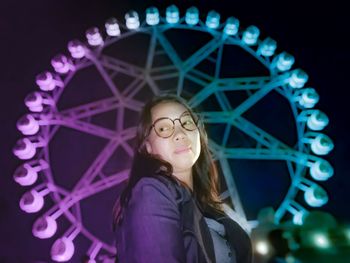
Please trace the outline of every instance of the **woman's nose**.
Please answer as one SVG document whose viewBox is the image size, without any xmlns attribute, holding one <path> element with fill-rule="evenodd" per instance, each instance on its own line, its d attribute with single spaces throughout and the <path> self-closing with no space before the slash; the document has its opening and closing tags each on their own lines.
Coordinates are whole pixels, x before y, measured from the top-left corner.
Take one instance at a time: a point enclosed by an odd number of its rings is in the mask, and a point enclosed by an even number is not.
<svg viewBox="0 0 350 263">
<path fill-rule="evenodd" d="M 175 123 L 174 132 L 174 136 L 175 140 L 178 140 L 183 139 L 187 136 L 185 130 L 181 125 L 180 121 L 177 123 Z"/>
</svg>

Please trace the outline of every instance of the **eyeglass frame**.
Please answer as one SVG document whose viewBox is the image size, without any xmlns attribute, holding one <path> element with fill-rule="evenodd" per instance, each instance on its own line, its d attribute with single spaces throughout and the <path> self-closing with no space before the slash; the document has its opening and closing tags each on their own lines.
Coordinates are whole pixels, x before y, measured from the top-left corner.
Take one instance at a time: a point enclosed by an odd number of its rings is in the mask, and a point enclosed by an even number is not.
<svg viewBox="0 0 350 263">
<path fill-rule="evenodd" d="M 163 138 L 165 139 L 170 137 L 174 134 L 175 130 L 175 121 L 178 120 L 182 128 L 183 128 L 188 131 L 193 131 L 197 129 L 198 129 L 198 124 L 200 117 L 194 118 L 193 114 L 187 110 L 181 114 L 178 118 L 172 119 L 168 117 L 162 117 L 155 120 L 152 124 L 149 130 L 147 137 L 148 137 L 153 127 L 155 132 L 158 137 Z M 172 132 L 169 136 L 165 137 L 159 135 L 156 130 L 155 127 L 156 122 L 157 122 L 164 119 L 168 119 L 171 120 L 173 124 L 173 128 Z M 191 116 L 192 120 L 193 120 L 196 127 L 195 129 L 191 130 L 188 129 L 184 127 L 180 119 L 186 113 Z"/>
</svg>

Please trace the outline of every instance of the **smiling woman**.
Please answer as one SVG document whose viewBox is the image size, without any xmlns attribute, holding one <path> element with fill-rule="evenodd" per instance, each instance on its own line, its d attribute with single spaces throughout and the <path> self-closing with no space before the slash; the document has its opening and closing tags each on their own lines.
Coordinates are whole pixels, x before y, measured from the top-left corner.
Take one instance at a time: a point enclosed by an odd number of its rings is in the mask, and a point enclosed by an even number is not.
<svg viewBox="0 0 350 263">
<path fill-rule="evenodd" d="M 218 173 L 214 162 L 209 151 L 207 134 L 203 124 L 183 99 L 173 95 L 157 96 L 146 104 L 143 109 L 137 131 L 137 141 L 132 165 L 127 186 L 117 200 L 114 213 L 115 217 L 116 243 L 117 251 L 116 262 L 167 262 L 171 263 L 180 262 L 198 263 L 207 262 L 223 263 L 228 262 L 251 262 L 252 253 L 249 237 L 239 225 L 225 214 L 222 201 L 219 196 Z"/>
</svg>

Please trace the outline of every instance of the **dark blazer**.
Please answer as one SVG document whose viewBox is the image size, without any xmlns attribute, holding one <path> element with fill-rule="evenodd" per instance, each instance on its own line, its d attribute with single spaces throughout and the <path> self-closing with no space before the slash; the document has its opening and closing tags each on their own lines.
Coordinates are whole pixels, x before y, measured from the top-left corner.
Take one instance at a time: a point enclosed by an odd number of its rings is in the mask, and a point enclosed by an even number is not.
<svg viewBox="0 0 350 263">
<path fill-rule="evenodd" d="M 203 212 L 198 202 L 194 197 L 189 190 L 176 181 L 164 176 L 158 175 L 154 177 L 144 177 L 135 185 L 128 205 L 124 212 L 123 220 L 120 226 L 117 226 L 116 232 L 117 262 L 122 263 L 221 263 L 215 261 L 215 255 L 213 243 L 209 229 L 204 219 L 203 215 L 214 218 L 224 225 L 227 235 L 227 239 L 235 250 L 237 263 L 250 263 L 252 256 L 251 244 L 249 237 L 239 225 L 228 217 L 220 214 L 209 208 Z"/>
</svg>

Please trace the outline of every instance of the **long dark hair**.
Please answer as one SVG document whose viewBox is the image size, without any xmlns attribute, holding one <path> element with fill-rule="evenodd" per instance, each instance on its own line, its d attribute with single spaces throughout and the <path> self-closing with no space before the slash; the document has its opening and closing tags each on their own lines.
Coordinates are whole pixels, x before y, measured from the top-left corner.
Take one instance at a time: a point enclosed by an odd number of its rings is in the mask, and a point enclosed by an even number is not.
<svg viewBox="0 0 350 263">
<path fill-rule="evenodd" d="M 192 109 L 187 104 L 185 100 L 175 95 L 154 96 L 153 99 L 146 103 L 141 112 L 141 116 L 139 124 L 137 128 L 135 151 L 127 185 L 117 200 L 114 209 L 114 227 L 120 223 L 123 217 L 123 210 L 127 205 L 131 197 L 133 187 L 143 177 L 150 177 L 159 174 L 169 177 L 174 180 L 177 180 L 173 174 L 173 169 L 170 163 L 160 159 L 156 156 L 148 153 L 146 149 L 145 142 L 151 128 L 152 122 L 151 109 L 159 103 L 168 102 L 175 102 L 184 106 L 192 116 L 194 120 L 198 120 L 197 125 L 200 136 L 201 151 L 198 159 L 193 167 L 193 192 L 203 209 L 209 206 L 218 212 L 223 213 L 223 202 L 219 196 L 219 187 L 218 174 L 216 166 L 209 151 L 207 134 L 203 123 Z M 180 181 L 181 184 L 188 187 L 185 183 Z"/>
</svg>

